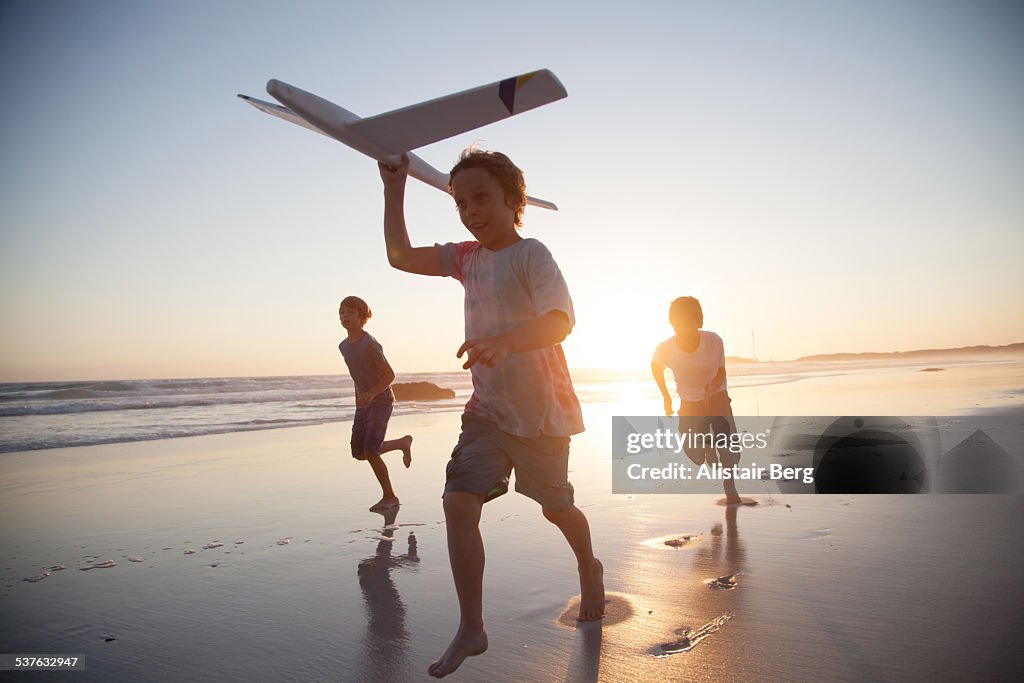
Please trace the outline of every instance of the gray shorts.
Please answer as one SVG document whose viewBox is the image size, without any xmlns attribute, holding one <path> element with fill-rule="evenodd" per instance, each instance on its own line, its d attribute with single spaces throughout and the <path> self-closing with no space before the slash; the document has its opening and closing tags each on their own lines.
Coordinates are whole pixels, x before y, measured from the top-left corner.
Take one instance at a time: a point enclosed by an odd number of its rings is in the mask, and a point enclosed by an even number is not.
<svg viewBox="0 0 1024 683">
<path fill-rule="evenodd" d="M 703 401 L 693 402 L 681 401 L 678 430 L 681 434 L 690 431 L 701 433 L 727 434 L 731 435 L 737 432 L 731 405 L 731 399 L 724 389 Z M 740 455 L 727 450 L 691 446 L 687 444 L 684 448 L 686 455 L 697 465 L 717 462 L 727 467 L 738 463 Z"/>
<path fill-rule="evenodd" d="M 462 417 L 462 431 L 446 470 L 445 494 L 454 492 L 484 494 L 486 502 L 508 492 L 509 475 L 515 470 L 515 490 L 538 502 L 544 509 L 555 511 L 566 509 L 574 504 L 574 490 L 567 477 L 568 469 L 569 437 L 542 436 L 530 438 L 517 436 L 504 432 L 494 423 L 466 412 Z"/>
</svg>

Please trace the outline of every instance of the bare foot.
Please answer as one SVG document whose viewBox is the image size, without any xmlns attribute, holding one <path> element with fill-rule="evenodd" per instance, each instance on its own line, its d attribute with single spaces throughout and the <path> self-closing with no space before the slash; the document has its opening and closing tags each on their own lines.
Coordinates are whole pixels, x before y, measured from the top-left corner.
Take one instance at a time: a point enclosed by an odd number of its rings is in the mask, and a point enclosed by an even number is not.
<svg viewBox="0 0 1024 683">
<path fill-rule="evenodd" d="M 588 569 L 580 568 L 581 601 L 577 621 L 594 621 L 603 618 L 605 611 L 605 593 L 603 581 L 603 566 L 599 560 L 594 559 L 593 563 Z"/>
<path fill-rule="evenodd" d="M 455 671 L 467 657 L 479 655 L 487 650 L 488 642 L 486 630 L 465 634 L 461 628 L 442 656 L 428 667 L 428 673 L 437 678 L 441 678 Z"/>
<path fill-rule="evenodd" d="M 391 497 L 384 497 L 379 501 L 369 508 L 369 511 L 374 512 L 379 512 L 393 508 L 399 507 L 399 499 L 393 496 Z"/>
<path fill-rule="evenodd" d="M 413 439 L 412 435 L 407 435 L 401 439 L 401 449 L 403 453 L 403 463 L 406 468 L 410 467 L 412 462 L 411 447 Z"/>
</svg>

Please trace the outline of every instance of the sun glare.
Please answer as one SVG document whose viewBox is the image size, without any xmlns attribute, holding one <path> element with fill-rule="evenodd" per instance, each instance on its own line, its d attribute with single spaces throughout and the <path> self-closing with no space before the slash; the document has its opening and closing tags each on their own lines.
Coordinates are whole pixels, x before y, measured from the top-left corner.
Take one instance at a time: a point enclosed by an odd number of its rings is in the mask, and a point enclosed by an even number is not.
<svg viewBox="0 0 1024 683">
<path fill-rule="evenodd" d="M 600 289 L 591 287 L 579 287 L 580 296 L 574 300 L 577 325 L 564 343 L 568 362 L 571 367 L 627 371 L 648 369 L 655 345 L 673 334 L 667 322 L 666 304 L 639 301 L 627 294 L 619 294 L 611 299 L 603 295 L 587 295 Z"/>
</svg>

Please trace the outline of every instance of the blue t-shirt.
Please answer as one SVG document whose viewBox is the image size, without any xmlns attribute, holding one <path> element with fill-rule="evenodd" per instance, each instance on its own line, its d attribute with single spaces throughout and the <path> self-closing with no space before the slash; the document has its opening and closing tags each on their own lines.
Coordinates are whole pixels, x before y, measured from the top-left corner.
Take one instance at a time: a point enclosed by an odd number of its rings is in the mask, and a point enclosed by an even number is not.
<svg viewBox="0 0 1024 683">
<path fill-rule="evenodd" d="M 362 393 L 367 391 L 379 382 L 381 378 L 377 370 L 380 364 L 386 361 L 381 344 L 368 333 L 364 332 L 358 340 L 353 342 L 346 338 L 339 344 L 339 348 L 358 392 Z M 383 398 L 394 400 L 393 391 L 389 388 L 374 398 L 375 401 Z"/>
</svg>

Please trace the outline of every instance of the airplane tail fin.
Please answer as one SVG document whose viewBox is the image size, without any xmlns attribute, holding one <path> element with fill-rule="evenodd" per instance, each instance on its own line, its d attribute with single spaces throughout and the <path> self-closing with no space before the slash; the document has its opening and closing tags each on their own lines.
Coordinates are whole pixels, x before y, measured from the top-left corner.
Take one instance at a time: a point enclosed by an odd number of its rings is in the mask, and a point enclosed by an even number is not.
<svg viewBox="0 0 1024 683">
<path fill-rule="evenodd" d="M 242 94 L 238 94 L 237 96 L 260 111 L 290 122 L 326 136 L 331 137 L 326 133 L 293 112 L 289 109 L 280 105 L 261 100 Z"/>
</svg>

